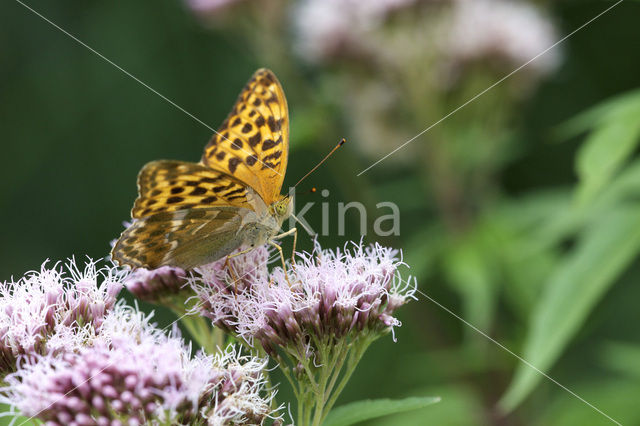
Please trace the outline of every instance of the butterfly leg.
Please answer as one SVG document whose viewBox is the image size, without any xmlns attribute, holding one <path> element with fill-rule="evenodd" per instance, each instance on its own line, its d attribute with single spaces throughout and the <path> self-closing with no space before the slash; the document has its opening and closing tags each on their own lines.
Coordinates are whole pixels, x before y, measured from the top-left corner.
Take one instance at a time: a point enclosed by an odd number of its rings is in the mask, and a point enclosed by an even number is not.
<svg viewBox="0 0 640 426">
<path fill-rule="evenodd" d="M 293 245 L 291 259 L 292 268 L 295 269 L 295 253 L 297 241 L 297 228 L 294 227 L 288 231 L 285 232 L 275 236 L 273 239 L 280 239 L 287 236 L 292 235 L 293 235 L 294 240 L 293 241 Z"/>
<path fill-rule="evenodd" d="M 254 248 L 249 248 L 230 255 L 226 256 L 225 266 L 229 272 L 233 280 L 234 288 L 234 294 L 237 294 L 237 284 L 242 277 L 238 277 L 236 272 L 231 263 L 230 264 L 230 259 L 247 253 Z"/>
<path fill-rule="evenodd" d="M 234 269 L 232 265 L 229 260 L 230 260 L 230 256 L 227 256 L 225 262 L 225 267 L 231 277 L 233 281 L 234 298 L 237 293 L 237 285 L 238 279 Z"/>
<path fill-rule="evenodd" d="M 269 240 L 268 243 L 277 249 L 279 253 L 281 260 L 285 277 L 286 280 L 290 288 L 292 285 L 288 275 L 284 257 L 282 248 L 277 244 L 271 240 Z"/>
</svg>

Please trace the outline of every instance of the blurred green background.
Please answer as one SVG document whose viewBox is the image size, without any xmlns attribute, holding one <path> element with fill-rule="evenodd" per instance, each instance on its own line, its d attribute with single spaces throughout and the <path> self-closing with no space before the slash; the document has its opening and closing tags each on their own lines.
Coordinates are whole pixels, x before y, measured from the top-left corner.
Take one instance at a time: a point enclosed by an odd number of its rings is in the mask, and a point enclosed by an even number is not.
<svg viewBox="0 0 640 426">
<path fill-rule="evenodd" d="M 640 425 L 640 306 L 640 160 L 637 156 L 640 128 L 640 59 L 638 53 L 640 2 L 624 1 L 539 60 L 490 91 L 360 177 L 358 173 L 543 50 L 525 57 L 537 37 L 544 49 L 615 3 L 606 1 L 528 2 L 522 13 L 491 14 L 500 8 L 484 0 L 460 15 L 449 2 L 407 1 L 362 12 L 351 1 L 343 4 L 347 25 L 311 1 L 99 1 L 29 2 L 31 7 L 212 127 L 221 123 L 247 79 L 257 67 L 270 67 L 278 75 L 287 94 L 292 123 L 289 166 L 285 185 L 294 183 L 344 136 L 350 142 L 302 186 L 330 190 L 330 195 L 300 194 L 296 204 L 316 203 L 305 217 L 319 230 L 322 201 L 330 205 L 330 235 L 319 237 L 323 247 L 335 247 L 360 237 L 356 213 L 349 213 L 346 236 L 337 235 L 337 202 L 361 201 L 368 209 L 369 229 L 377 216 L 376 203 L 390 200 L 401 208 L 400 236 L 380 237 L 368 233 L 365 239 L 401 248 L 422 291 L 619 422 Z M 197 161 L 211 131 L 13 0 L 0 3 L 0 115 L 3 161 L 0 170 L 0 277 L 4 280 L 38 268 L 45 259 L 104 257 L 122 229 L 136 194 L 135 177 L 142 164 L 160 158 Z M 611 424 L 609 419 L 541 375 L 423 296 L 399 311 L 403 326 L 396 330 L 397 344 L 388 337 L 373 344 L 340 401 L 416 395 L 442 396 L 442 402 L 418 411 L 379 420 L 374 424 L 503 425 Z M 462 17 L 476 14 L 487 13 L 471 33 Z M 173 318 L 161 309 L 158 321 L 167 325 Z M 309 249 L 311 239 L 302 237 L 299 248 Z M 285 401 L 289 392 L 284 383 L 279 394 Z M 516 29 L 523 39 L 506 39 Z M 546 28 L 550 44 L 539 34 Z"/>
</svg>

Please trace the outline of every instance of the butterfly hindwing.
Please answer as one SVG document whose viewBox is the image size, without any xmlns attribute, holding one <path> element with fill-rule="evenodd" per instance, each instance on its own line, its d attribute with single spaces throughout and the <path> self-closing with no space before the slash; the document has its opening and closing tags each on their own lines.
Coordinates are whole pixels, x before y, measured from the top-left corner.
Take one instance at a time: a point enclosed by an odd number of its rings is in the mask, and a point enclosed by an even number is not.
<svg viewBox="0 0 640 426">
<path fill-rule="evenodd" d="M 201 162 L 205 165 L 217 170 L 223 171 L 244 182 L 258 193 L 268 205 L 276 201 L 279 197 L 287 165 L 289 138 L 289 122 L 287 104 L 283 89 L 274 74 L 265 68 L 255 73 L 240 94 L 231 112 L 206 147 Z"/>
<path fill-rule="evenodd" d="M 215 206 L 231 206 L 251 208 L 249 190 L 243 183 L 224 173 L 199 164 L 177 161 L 163 160 L 147 163 L 140 172 L 138 178 L 138 185 L 139 195 L 134 204 L 132 211 L 132 218 L 141 218 L 163 212 L 170 212 L 183 209 L 204 208 Z"/>
<path fill-rule="evenodd" d="M 250 210 L 234 207 L 212 207 L 210 208 L 164 212 L 136 220 L 123 232 L 112 251 L 112 257 L 120 262 L 138 268 L 154 269 L 164 265 L 170 265 L 188 270 L 200 265 L 216 260 L 228 254 L 242 244 L 241 228 L 244 215 L 251 214 Z"/>
</svg>

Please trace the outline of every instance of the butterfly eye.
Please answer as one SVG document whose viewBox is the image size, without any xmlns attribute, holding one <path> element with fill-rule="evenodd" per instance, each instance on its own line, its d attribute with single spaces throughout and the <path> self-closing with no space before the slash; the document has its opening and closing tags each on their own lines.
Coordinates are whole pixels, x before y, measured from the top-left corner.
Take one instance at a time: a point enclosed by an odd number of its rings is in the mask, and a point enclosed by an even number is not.
<svg viewBox="0 0 640 426">
<path fill-rule="evenodd" d="M 284 215 L 286 212 L 286 207 L 284 204 L 280 203 L 275 206 L 276 212 L 279 215 Z"/>
</svg>

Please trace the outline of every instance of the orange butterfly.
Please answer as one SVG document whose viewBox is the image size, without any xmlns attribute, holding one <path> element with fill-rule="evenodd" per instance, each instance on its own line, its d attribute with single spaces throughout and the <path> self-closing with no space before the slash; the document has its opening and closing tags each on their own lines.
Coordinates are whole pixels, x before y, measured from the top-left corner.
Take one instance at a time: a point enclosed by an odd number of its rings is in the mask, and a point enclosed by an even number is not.
<svg viewBox="0 0 640 426">
<path fill-rule="evenodd" d="M 287 165 L 289 142 L 289 122 L 286 98 L 278 80 L 270 70 L 260 69 L 252 77 L 240 94 L 231 112 L 207 145 L 200 163 L 165 160 L 150 162 L 143 167 L 138 176 L 138 195 L 131 213 L 133 222 L 121 235 L 112 251 L 112 258 L 122 265 L 152 269 L 165 265 L 180 267 L 187 270 L 222 258 L 241 246 L 253 247 L 269 243 L 281 250 L 272 240 L 296 232 L 295 228 L 279 235 L 282 224 L 292 213 L 293 199 L 280 194 Z"/>
</svg>

